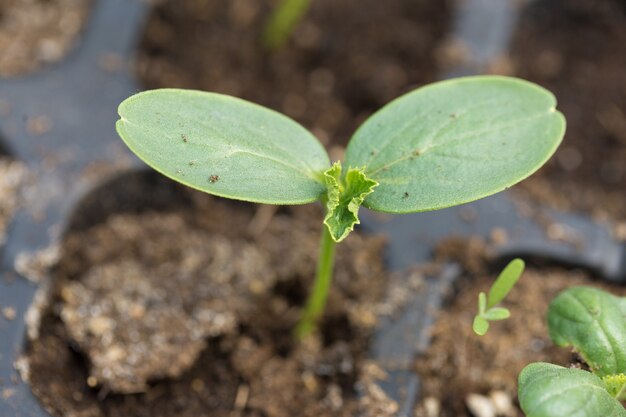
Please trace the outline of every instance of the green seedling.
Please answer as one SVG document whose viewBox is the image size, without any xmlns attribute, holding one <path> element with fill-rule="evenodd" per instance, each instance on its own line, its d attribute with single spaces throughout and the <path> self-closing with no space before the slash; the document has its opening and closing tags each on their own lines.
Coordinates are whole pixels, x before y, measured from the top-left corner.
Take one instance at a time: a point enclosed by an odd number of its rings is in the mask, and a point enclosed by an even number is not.
<svg viewBox="0 0 626 417">
<path fill-rule="evenodd" d="M 350 140 L 345 153 L 345 161 L 331 164 L 325 149 L 310 132 L 286 116 L 247 101 L 214 93 L 175 89 L 152 90 L 134 95 L 120 104 L 117 131 L 129 148 L 155 170 L 190 187 L 221 197 L 277 205 L 321 202 L 325 213 L 318 266 L 312 291 L 296 329 L 299 338 L 310 334 L 324 310 L 333 269 L 335 244 L 345 239 L 359 221 L 358 214 L 361 205 L 378 212 L 406 213 L 440 209 L 472 201 L 498 192 L 522 180 L 543 165 L 556 149 L 564 134 L 565 118 L 555 109 L 556 100 L 550 92 L 529 82 L 508 77 L 482 76 L 462 78 L 435 83 L 415 90 L 389 103 L 363 123 Z"/>
<path fill-rule="evenodd" d="M 483 292 L 480 293 L 478 299 L 478 313 L 475 317 L 473 323 L 473 331 L 477 334 L 481 336 L 486 334 L 490 326 L 489 322 L 492 321 L 504 320 L 510 317 L 510 311 L 506 308 L 496 306 L 502 302 L 520 278 L 524 270 L 525 264 L 521 259 L 513 259 L 499 275 L 489 291 L 488 296 Z"/>
<path fill-rule="evenodd" d="M 618 297 L 598 289 L 587 287 L 573 287 L 562 292 L 550 303 L 548 314 L 548 322 L 550 337 L 556 345 L 572 347 L 583 359 L 589 367 L 590 371 L 580 369 L 566 368 L 546 363 L 533 363 L 524 368 L 519 377 L 519 398 L 522 409 L 528 417 L 556 417 L 569 416 L 592 417 L 626 417 L 626 411 L 620 402 L 626 400 L 626 298 Z"/>
<path fill-rule="evenodd" d="M 263 42 L 265 47 L 271 51 L 281 48 L 288 40 L 291 34 L 310 6 L 310 0 L 282 0 L 273 11 L 268 20 L 265 26 L 263 34 Z"/>
</svg>

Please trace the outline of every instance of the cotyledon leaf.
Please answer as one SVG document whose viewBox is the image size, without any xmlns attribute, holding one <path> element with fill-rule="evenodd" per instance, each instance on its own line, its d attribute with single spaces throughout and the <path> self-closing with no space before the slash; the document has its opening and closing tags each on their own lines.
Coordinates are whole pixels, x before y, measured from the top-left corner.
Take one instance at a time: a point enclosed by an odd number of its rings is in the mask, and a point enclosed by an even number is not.
<svg viewBox="0 0 626 417">
<path fill-rule="evenodd" d="M 199 91 L 175 89 L 161 89 L 148 91 L 134 95 L 122 102 L 118 110 L 120 117 L 116 125 L 119 134 L 133 152 L 154 169 L 175 180 L 196 189 L 219 196 L 255 202 L 275 204 L 302 204 L 318 200 L 326 190 L 322 173 L 331 166 L 326 151 L 316 138 L 302 126 L 285 116 L 266 108 L 234 97 Z"/>
<path fill-rule="evenodd" d="M 557 346 L 573 346 L 596 374 L 602 376 L 626 373 L 626 317 L 621 307 L 622 299 L 604 291 L 590 287 L 572 287 L 562 292 L 551 302 L 548 312 L 548 322 L 550 337 Z"/>
<path fill-rule="evenodd" d="M 562 139 L 565 129 L 565 118 L 555 109 L 556 99 L 550 92 L 532 83 L 513 78 L 496 76 L 475 76 L 442 81 L 420 88 L 393 101 L 372 116 L 356 131 L 346 150 L 346 166 L 365 167 L 365 175 L 381 184 L 364 202 L 364 206 L 379 211 L 395 213 L 404 213 L 439 209 L 472 201 L 498 192 L 522 180 L 541 167 L 554 152 Z"/>
<path fill-rule="evenodd" d="M 564 368 L 556 365 L 545 363 L 533 363 L 524 368 L 519 377 L 519 399 L 521 407 L 527 417 L 626 417 L 626 411 L 622 405 L 610 395 L 601 379 L 589 372 L 580 369 Z"/>
</svg>

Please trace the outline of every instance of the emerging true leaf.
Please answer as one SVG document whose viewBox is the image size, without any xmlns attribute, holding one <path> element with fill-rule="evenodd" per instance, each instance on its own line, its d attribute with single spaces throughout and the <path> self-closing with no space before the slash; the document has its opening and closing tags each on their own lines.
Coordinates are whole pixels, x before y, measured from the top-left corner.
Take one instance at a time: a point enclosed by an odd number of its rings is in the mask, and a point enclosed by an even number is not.
<svg viewBox="0 0 626 417">
<path fill-rule="evenodd" d="M 626 375 L 622 373 L 615 375 L 607 375 L 601 378 L 605 384 L 610 395 L 619 400 L 626 400 Z"/>
<path fill-rule="evenodd" d="M 622 299 L 600 290 L 590 287 L 572 287 L 559 294 L 550 304 L 548 314 L 548 321 L 550 336 L 556 345 L 563 346 L 573 346 L 594 372 L 600 376 L 615 374 L 626 373 L 626 317 L 622 309 Z"/>
<path fill-rule="evenodd" d="M 510 262 L 500 274 L 492 286 L 489 292 L 487 306 L 490 308 L 501 302 L 508 294 L 515 284 L 516 284 L 524 270 L 525 264 L 523 260 L 519 259 L 515 259 Z"/>
<path fill-rule="evenodd" d="M 533 363 L 524 368 L 519 377 L 519 399 L 521 407 L 527 417 L 562 417 L 566 416 L 589 417 L 626 417 L 626 411 L 622 405 L 610 395 L 601 379 L 589 372 L 580 369 L 566 368 L 546 363 Z"/>
<path fill-rule="evenodd" d="M 342 175 L 341 162 L 336 162 L 333 166 L 324 173 L 328 190 L 326 206 L 327 206 L 327 213 L 324 221 L 334 241 L 338 242 L 344 239 L 354 228 L 355 224 L 359 224 L 358 213 L 359 208 L 366 196 L 373 192 L 375 187 L 379 184 L 366 177 L 361 169 L 350 168 L 344 177 Z"/>
<path fill-rule="evenodd" d="M 498 192 L 522 180 L 541 167 L 554 152 L 564 135 L 566 119 L 555 109 L 556 100 L 550 92 L 534 84 L 517 79 L 495 76 L 480 76 L 448 80 L 422 87 L 391 102 L 367 120 L 355 133 L 346 149 L 346 166 L 365 167 L 365 175 L 380 184 L 376 191 L 366 198 L 364 205 L 374 210 L 395 213 L 405 213 L 439 209 L 472 201 Z"/>
<path fill-rule="evenodd" d="M 125 100 L 119 107 L 120 119 L 116 125 L 119 134 L 133 152 L 154 169 L 171 178 L 198 190 L 223 197 L 272 204 L 300 204 L 316 201 L 326 191 L 322 174 L 330 165 L 326 151 L 313 135 L 294 121 L 274 111 L 243 100 L 218 94 L 190 90 L 162 89 L 139 93 Z"/>
</svg>

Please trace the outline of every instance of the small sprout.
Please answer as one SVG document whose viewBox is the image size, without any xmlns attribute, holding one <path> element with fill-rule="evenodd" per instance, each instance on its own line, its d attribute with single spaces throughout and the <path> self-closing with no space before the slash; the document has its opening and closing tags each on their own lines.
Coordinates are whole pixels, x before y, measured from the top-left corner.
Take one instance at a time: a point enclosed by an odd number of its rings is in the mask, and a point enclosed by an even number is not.
<svg viewBox="0 0 626 417">
<path fill-rule="evenodd" d="M 478 314 L 475 316 L 473 324 L 473 331 L 478 335 L 482 336 L 486 334 L 489 328 L 489 322 L 503 320 L 510 318 L 510 311 L 505 308 L 496 306 L 505 298 L 522 275 L 525 265 L 521 259 L 513 259 L 499 275 L 489 291 L 488 296 L 483 292 L 480 293 L 478 299 Z"/>
</svg>

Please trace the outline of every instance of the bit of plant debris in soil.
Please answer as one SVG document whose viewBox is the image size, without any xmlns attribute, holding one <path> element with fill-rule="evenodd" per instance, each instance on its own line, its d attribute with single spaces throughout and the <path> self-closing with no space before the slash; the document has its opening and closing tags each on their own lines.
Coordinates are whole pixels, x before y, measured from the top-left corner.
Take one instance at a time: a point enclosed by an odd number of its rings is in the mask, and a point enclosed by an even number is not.
<svg viewBox="0 0 626 417">
<path fill-rule="evenodd" d="M 64 239 L 62 260 L 53 272 L 55 285 L 50 305 L 44 313 L 38 339 L 31 341 L 27 353 L 27 378 L 43 404 L 54 416 L 234 416 L 352 416 L 364 410 L 368 416 L 389 416 L 397 408 L 372 381 L 382 372 L 367 359 L 368 339 L 377 321 L 371 312 L 389 310 L 379 299 L 387 291 L 388 279 L 381 258 L 385 239 L 355 235 L 338 247 L 336 274 L 320 336 L 301 344 L 295 344 L 290 333 L 314 276 L 321 211 L 313 205 L 279 210 L 261 232 L 249 233 L 256 206 L 229 202 L 190 191 L 181 191 L 193 201 L 187 208 L 170 211 L 113 214 L 104 222 L 74 231 Z"/>
<path fill-rule="evenodd" d="M 32 72 L 44 65 L 58 61 L 70 51 L 74 44 L 90 9 L 91 0 L 0 0 L 0 77 L 12 76 Z"/>
<path fill-rule="evenodd" d="M 476 301 L 479 292 L 488 289 L 497 275 L 498 269 L 488 269 L 487 257 L 488 249 L 481 240 L 473 239 L 467 241 L 453 239 L 441 245 L 439 252 L 440 257 L 457 259 L 464 265 L 468 272 L 456 282 L 453 294 L 448 301 L 448 307 L 441 311 L 431 332 L 432 342 L 429 348 L 416 362 L 416 369 L 423 379 L 422 400 L 416 410 L 415 417 L 481 417 L 485 416 L 524 417 L 517 403 L 517 377 L 524 366 L 532 362 L 545 361 L 565 366 L 578 361 L 568 349 L 554 346 L 548 336 L 546 316 L 549 303 L 562 289 L 578 285 L 594 285 L 618 295 L 626 295 L 626 289 L 592 280 L 590 275 L 579 270 L 567 270 L 555 267 L 528 268 L 503 304 L 512 311 L 511 318 L 501 322 L 494 322 L 486 335 L 481 338 L 472 332 L 472 322 L 477 309 Z M 471 414 L 468 409 L 481 410 Z"/>
<path fill-rule="evenodd" d="M 13 214 L 18 207 L 19 203 L 18 192 L 18 188 L 25 178 L 26 174 L 26 167 L 21 163 L 0 155 L 0 248 L 4 245 L 6 237 L 7 227 L 11 219 Z"/>
<path fill-rule="evenodd" d="M 450 1 L 408 0 L 315 0 L 284 48 L 272 54 L 263 49 L 260 43 L 262 29 L 272 7 L 276 2 L 268 0 L 169 0 L 156 7 L 149 20 L 142 44 L 138 67 L 139 77 L 147 87 L 185 87 L 226 93 L 244 98 L 280 111 L 292 117 L 314 132 L 323 143 L 345 144 L 357 126 L 370 114 L 392 99 L 417 86 L 436 80 L 438 74 L 435 56 L 440 40 L 448 30 Z"/>
<path fill-rule="evenodd" d="M 511 61 L 513 74 L 538 83 L 554 92 L 559 102 L 559 109 L 567 116 L 568 126 L 564 142 L 546 167 L 521 185 L 519 189 L 525 191 L 524 196 L 530 195 L 559 208 L 593 213 L 597 218 L 626 223 L 626 99 L 626 11 L 623 0 L 540 0 L 530 4 L 521 17 L 520 25 L 513 41 Z"/>
</svg>

